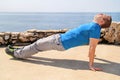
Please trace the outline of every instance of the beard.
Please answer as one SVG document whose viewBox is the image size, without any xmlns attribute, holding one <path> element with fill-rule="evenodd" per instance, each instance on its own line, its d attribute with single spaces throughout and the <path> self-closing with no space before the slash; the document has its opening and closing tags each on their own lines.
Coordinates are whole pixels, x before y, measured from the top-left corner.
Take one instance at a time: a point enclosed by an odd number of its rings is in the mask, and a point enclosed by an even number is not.
<svg viewBox="0 0 120 80">
<path fill-rule="evenodd" d="M 101 24 L 101 28 L 109 28 L 111 24 L 112 23 L 106 23 L 102 25 Z"/>
</svg>

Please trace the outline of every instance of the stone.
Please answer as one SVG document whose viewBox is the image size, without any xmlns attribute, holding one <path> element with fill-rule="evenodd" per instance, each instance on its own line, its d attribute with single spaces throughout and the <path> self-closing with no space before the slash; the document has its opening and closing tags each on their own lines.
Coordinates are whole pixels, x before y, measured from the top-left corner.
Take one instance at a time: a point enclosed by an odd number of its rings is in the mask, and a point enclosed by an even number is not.
<svg viewBox="0 0 120 80">
<path fill-rule="evenodd" d="M 30 33 L 25 32 L 21 33 L 20 32 L 19 40 L 22 42 L 29 42 L 30 41 L 30 37 L 34 37 L 34 33 Z"/>
<path fill-rule="evenodd" d="M 36 41 L 37 39 L 38 38 L 31 37 L 28 39 L 32 42 Z"/>
<path fill-rule="evenodd" d="M 35 29 L 29 29 L 31 30 L 27 30 L 26 32 L 30 33 L 34 33 L 38 31 Z"/>
<path fill-rule="evenodd" d="M 0 37 L 0 43 L 1 45 L 5 43 L 4 39 L 2 38 L 4 37 Z"/>
<path fill-rule="evenodd" d="M 45 34 L 47 35 L 45 36 L 49 36 L 55 34 L 51 32 L 49 32 Z"/>
<path fill-rule="evenodd" d="M 69 30 L 67 29 L 63 29 L 59 31 L 62 33 L 64 33 Z"/>
<path fill-rule="evenodd" d="M 24 32 L 25 33 L 20 33 L 19 38 L 20 41 L 23 42 L 27 42 L 28 40 L 28 36 L 27 38 L 28 34 Z"/>
<path fill-rule="evenodd" d="M 11 39 L 17 40 L 19 36 L 19 32 L 12 32 L 11 35 Z"/>
<path fill-rule="evenodd" d="M 4 35 L 4 40 L 9 40 L 11 35 L 11 33 L 9 32 L 5 32 Z"/>
<path fill-rule="evenodd" d="M 110 27 L 111 28 L 106 29 L 104 39 L 105 37 L 105 41 L 106 40 L 110 43 L 114 43 L 115 38 L 114 34 L 115 32 L 114 28 Z"/>
<path fill-rule="evenodd" d="M 45 33 L 43 32 L 38 32 L 40 33 L 36 33 L 38 34 L 37 38 L 41 38 L 45 37 Z"/>
<path fill-rule="evenodd" d="M 120 44 L 120 23 L 118 23 L 118 24 L 115 28 L 115 44 Z"/>
<path fill-rule="evenodd" d="M 105 34 L 105 29 L 101 29 L 101 36 L 102 38 Z"/>
<path fill-rule="evenodd" d="M 3 33 L 0 33 L 0 36 L 3 37 L 4 37 L 5 33 L 1 32 Z"/>
<path fill-rule="evenodd" d="M 13 44 L 17 43 L 17 40 L 12 40 L 11 43 Z"/>
<path fill-rule="evenodd" d="M 120 23 L 116 22 L 112 22 L 111 26 L 109 28 L 105 29 L 105 34 L 103 38 L 109 42 L 109 43 L 118 44 L 120 43 Z"/>
</svg>

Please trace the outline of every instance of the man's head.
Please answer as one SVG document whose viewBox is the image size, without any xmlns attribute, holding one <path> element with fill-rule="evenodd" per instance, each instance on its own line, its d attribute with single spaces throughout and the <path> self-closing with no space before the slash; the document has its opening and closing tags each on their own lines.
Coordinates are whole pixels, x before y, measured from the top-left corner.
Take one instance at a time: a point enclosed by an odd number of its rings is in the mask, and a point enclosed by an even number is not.
<svg viewBox="0 0 120 80">
<path fill-rule="evenodd" d="M 94 16 L 94 20 L 93 21 L 97 23 L 102 27 L 100 28 L 106 28 L 110 27 L 112 20 L 111 16 L 104 14 L 98 14 Z"/>
</svg>

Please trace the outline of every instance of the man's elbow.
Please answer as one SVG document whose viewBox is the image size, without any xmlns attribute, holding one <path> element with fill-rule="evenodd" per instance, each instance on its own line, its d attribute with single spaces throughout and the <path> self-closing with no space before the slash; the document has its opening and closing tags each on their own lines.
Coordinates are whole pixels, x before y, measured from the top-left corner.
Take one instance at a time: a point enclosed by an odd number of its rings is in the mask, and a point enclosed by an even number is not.
<svg viewBox="0 0 120 80">
<path fill-rule="evenodd" d="M 92 45 L 91 47 L 90 45 L 90 50 L 95 50 L 96 49 L 96 45 Z"/>
</svg>

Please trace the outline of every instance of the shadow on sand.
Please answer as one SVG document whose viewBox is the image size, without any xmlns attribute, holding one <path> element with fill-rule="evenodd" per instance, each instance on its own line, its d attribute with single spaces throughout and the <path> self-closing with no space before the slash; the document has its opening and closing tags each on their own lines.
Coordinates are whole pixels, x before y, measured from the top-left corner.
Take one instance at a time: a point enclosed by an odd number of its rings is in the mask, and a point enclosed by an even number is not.
<svg viewBox="0 0 120 80">
<path fill-rule="evenodd" d="M 32 57 L 28 59 L 21 60 L 17 59 L 11 59 L 14 60 L 18 60 L 23 62 L 27 62 L 30 63 L 43 65 L 48 66 L 50 66 L 62 68 L 76 70 L 88 70 L 89 69 L 88 66 L 88 62 L 86 61 L 77 60 L 63 59 L 57 59 L 47 58 L 32 56 L 34 57 Z M 97 60 L 99 60 L 104 62 L 106 63 L 95 63 L 95 66 L 103 68 L 103 72 L 116 75 L 120 76 L 120 63 L 118 63 L 102 59 L 98 58 L 94 58 Z"/>
</svg>

